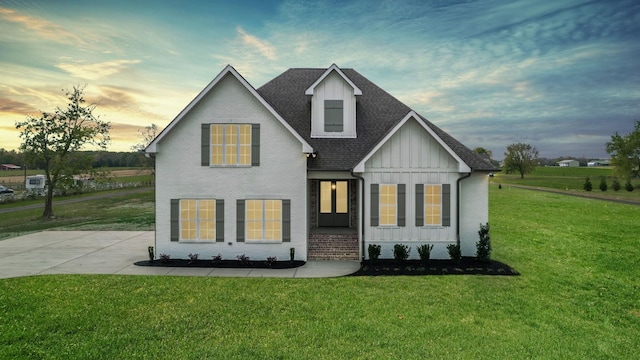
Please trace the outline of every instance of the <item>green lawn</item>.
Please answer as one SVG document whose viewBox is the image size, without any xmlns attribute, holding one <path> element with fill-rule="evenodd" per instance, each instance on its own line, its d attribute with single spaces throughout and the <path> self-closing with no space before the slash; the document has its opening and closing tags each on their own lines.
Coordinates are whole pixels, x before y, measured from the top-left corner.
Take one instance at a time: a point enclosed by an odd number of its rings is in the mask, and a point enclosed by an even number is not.
<svg viewBox="0 0 640 360">
<path fill-rule="evenodd" d="M 42 204 L 38 209 L 22 210 L 0 214 L 0 240 L 35 231 L 50 230 L 153 230 L 155 221 L 154 206 L 154 193 L 153 188 L 149 187 L 144 192 L 70 204 L 58 204 L 57 201 L 72 200 L 92 196 L 107 195 L 123 191 L 119 190 L 92 193 L 54 198 L 53 208 L 56 219 L 48 219 L 42 218 L 44 203 L 43 199 L 25 201 L 2 205 L 1 209 L 25 205 Z"/>
<path fill-rule="evenodd" d="M 206 359 L 423 359 L 428 358 L 485 359 L 578 359 L 635 358 L 640 351 L 640 253 L 638 242 L 640 207 L 524 190 L 490 188 L 491 230 L 495 259 L 508 263 L 522 273 L 517 277 L 448 276 L 315 279 L 235 278 L 52 275 L 0 280 L 0 358 L 55 359 Z"/>
</svg>

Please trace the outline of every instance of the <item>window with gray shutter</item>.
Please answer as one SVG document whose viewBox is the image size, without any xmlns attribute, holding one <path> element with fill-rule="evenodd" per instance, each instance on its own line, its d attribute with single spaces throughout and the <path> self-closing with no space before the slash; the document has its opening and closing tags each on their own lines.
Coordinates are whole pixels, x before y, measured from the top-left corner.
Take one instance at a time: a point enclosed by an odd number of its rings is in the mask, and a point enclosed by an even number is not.
<svg viewBox="0 0 640 360">
<path fill-rule="evenodd" d="M 451 184 L 443 184 L 442 187 L 442 226 L 451 226 Z"/>
<path fill-rule="evenodd" d="M 343 132 L 344 125 L 343 112 L 343 100 L 324 100 L 324 132 Z"/>
<path fill-rule="evenodd" d="M 371 184 L 370 189 L 370 226 L 379 226 L 379 184 Z"/>
<path fill-rule="evenodd" d="M 237 242 L 244 242 L 245 238 L 245 200 L 239 199 L 237 201 L 236 222 L 237 220 L 236 230 L 237 234 L 236 238 Z"/>
</svg>

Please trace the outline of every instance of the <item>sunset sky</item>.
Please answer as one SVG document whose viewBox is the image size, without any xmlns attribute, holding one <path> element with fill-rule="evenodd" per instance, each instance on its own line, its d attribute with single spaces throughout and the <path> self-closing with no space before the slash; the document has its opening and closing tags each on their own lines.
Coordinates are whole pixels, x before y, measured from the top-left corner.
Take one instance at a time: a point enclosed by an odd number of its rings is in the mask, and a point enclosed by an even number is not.
<svg viewBox="0 0 640 360">
<path fill-rule="evenodd" d="M 481 146 L 493 151 L 495 159 L 502 159 L 507 144 L 523 142 L 536 146 L 543 157 L 570 156 L 594 158 L 606 157 L 605 144 L 614 132 L 629 133 L 640 116 L 640 0 L 566 1 L 507 0 L 503 1 L 372 1 L 366 0 L 338 1 L 193 1 L 79 0 L 36 1 L 0 0 L 0 148 L 15 149 L 21 143 L 14 123 L 67 103 L 62 90 L 85 84 L 87 99 L 98 104 L 94 113 L 112 124 L 110 151 L 126 151 L 141 139 L 138 130 L 155 122 L 162 129 L 229 63 L 256 88 L 291 67 L 330 67 L 353 68 L 471 148 Z"/>
</svg>

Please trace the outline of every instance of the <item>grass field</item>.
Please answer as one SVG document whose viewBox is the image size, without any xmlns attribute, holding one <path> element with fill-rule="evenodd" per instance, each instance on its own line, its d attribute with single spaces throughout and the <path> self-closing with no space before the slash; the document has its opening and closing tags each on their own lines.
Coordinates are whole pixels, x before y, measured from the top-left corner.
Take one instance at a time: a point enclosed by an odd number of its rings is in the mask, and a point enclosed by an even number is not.
<svg viewBox="0 0 640 360">
<path fill-rule="evenodd" d="M 64 230 L 153 230 L 155 222 L 154 203 L 154 193 L 153 188 L 147 188 L 141 193 L 110 197 L 92 201 L 85 201 L 80 203 L 60 204 L 56 201 L 71 200 L 89 196 L 95 196 L 97 193 L 77 195 L 54 199 L 53 211 L 56 216 L 53 220 L 42 218 L 44 203 L 42 199 L 32 200 L 1 205 L 0 209 L 18 206 L 37 204 L 43 205 L 36 209 L 8 212 L 0 215 L 0 240 L 31 232 L 55 229 Z M 105 195 L 116 193 L 116 191 L 109 191 L 99 193 Z"/>
<path fill-rule="evenodd" d="M 635 191 L 629 192 L 624 189 L 625 181 L 619 180 L 622 187 L 619 191 L 612 190 L 613 172 L 613 168 L 605 167 L 538 167 L 531 173 L 525 175 L 524 179 L 521 179 L 519 173 L 513 174 L 507 174 L 503 172 L 499 172 L 491 179 L 491 183 L 507 185 L 510 184 L 517 185 L 548 188 L 584 194 L 587 195 L 583 188 L 586 177 L 590 178 L 593 188 L 589 195 L 593 196 L 634 201 L 640 202 L 640 179 L 634 179 L 631 183 L 637 187 Z M 600 180 L 605 177 L 608 187 L 607 191 L 602 192 L 599 188 Z"/>
<path fill-rule="evenodd" d="M 494 249 L 493 258 L 507 263 L 522 273 L 516 277 L 448 276 L 311 279 L 240 278 L 54 275 L 0 280 L 0 357 L 34 359 L 182 359 L 186 358 L 245 359 L 414 359 L 437 358 L 470 359 L 482 358 L 501 359 L 632 359 L 640 352 L 640 253 L 638 242 L 640 207 L 526 190 L 490 188 L 491 231 Z"/>
</svg>

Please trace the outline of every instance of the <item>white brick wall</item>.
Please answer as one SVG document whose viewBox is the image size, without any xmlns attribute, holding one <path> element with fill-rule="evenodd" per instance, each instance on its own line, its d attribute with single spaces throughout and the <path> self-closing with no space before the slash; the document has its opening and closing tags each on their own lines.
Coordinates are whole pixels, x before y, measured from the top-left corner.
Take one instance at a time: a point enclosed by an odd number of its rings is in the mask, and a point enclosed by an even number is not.
<svg viewBox="0 0 640 360">
<path fill-rule="evenodd" d="M 296 247 L 296 259 L 306 260 L 307 247 L 306 230 L 306 157 L 301 151 L 300 142 L 245 88 L 231 75 L 227 75 L 180 121 L 158 146 L 156 161 L 156 256 L 163 253 L 175 258 L 188 258 L 188 253 L 200 253 L 200 259 L 207 259 L 219 253 L 226 259 L 234 259 L 237 255 L 244 254 L 256 260 L 264 259 L 269 256 L 275 256 L 279 259 L 289 259 L 289 248 Z M 248 168 L 213 168 L 201 166 L 200 152 L 201 123 L 260 123 L 260 166 Z M 259 198 L 291 199 L 291 242 L 273 244 L 237 243 L 236 238 L 236 199 Z M 170 199 L 199 197 L 225 199 L 225 235 L 223 243 L 188 243 L 170 242 Z"/>
</svg>

